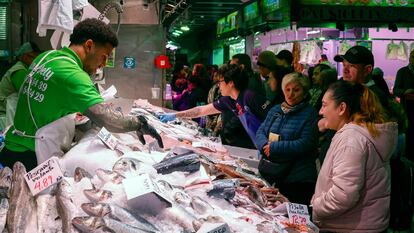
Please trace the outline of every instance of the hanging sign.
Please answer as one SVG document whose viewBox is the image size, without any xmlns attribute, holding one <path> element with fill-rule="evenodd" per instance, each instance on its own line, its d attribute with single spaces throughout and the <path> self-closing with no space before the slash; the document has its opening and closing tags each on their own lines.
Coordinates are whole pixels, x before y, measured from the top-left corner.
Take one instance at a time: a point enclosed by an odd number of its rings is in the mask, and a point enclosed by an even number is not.
<svg viewBox="0 0 414 233">
<path fill-rule="evenodd" d="M 136 62 L 135 58 L 131 57 L 124 57 L 124 65 L 123 65 L 125 69 L 132 69 L 136 68 Z"/>
</svg>

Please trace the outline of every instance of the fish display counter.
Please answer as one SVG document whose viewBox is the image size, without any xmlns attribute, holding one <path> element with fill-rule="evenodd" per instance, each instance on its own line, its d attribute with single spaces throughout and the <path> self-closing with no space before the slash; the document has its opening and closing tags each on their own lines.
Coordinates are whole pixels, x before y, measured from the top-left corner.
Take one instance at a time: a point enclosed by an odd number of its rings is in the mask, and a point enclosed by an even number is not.
<svg viewBox="0 0 414 233">
<path fill-rule="evenodd" d="M 92 128 L 85 132 L 80 140 L 61 158 L 55 158 L 63 175 L 56 183 L 33 195 L 25 179 L 27 172 L 22 164 L 17 162 L 12 169 L 6 167 L 0 170 L 0 232 L 115 232 L 119 233 L 144 232 L 195 232 L 199 233 L 216 232 L 318 232 L 317 228 L 303 222 L 292 222 L 286 214 L 288 199 L 275 188 L 270 186 L 256 174 L 253 163 L 249 164 L 248 158 L 253 161 L 258 157 L 253 152 L 227 148 L 214 138 L 205 136 L 195 122 L 180 119 L 169 123 L 161 123 L 156 116 L 164 110 L 143 100 L 136 100 L 128 114 L 145 116 L 150 124 L 160 133 L 164 143 L 163 149 L 150 137 L 144 137 L 147 142 L 144 146 L 134 133 L 105 133 L 112 139 L 111 144 L 101 137 L 103 129 Z M 247 153 L 242 156 L 234 156 L 240 152 Z"/>
</svg>

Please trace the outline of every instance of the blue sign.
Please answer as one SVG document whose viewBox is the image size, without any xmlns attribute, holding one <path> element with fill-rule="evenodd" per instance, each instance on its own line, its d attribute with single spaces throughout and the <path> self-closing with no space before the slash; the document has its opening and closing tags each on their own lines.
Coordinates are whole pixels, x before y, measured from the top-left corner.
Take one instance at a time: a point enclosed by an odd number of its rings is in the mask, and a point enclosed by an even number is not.
<svg viewBox="0 0 414 233">
<path fill-rule="evenodd" d="M 131 57 L 124 57 L 124 68 L 127 69 L 134 69 L 136 66 L 136 62 L 135 58 Z"/>
</svg>

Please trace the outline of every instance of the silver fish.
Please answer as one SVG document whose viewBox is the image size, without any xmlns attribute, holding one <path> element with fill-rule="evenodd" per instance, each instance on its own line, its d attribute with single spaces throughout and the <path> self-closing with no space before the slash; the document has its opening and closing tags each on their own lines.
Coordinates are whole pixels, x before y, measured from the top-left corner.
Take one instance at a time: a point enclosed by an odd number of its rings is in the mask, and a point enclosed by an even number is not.
<svg viewBox="0 0 414 233">
<path fill-rule="evenodd" d="M 109 217 L 124 223 L 143 230 L 150 232 L 158 232 L 159 230 L 152 224 L 145 219 L 138 215 L 134 215 L 123 208 L 119 206 L 114 204 L 98 203 L 85 203 L 80 206 L 86 213 L 92 216 L 101 217 Z"/>
<path fill-rule="evenodd" d="M 87 233 L 91 232 L 98 233 L 112 233 L 116 232 L 108 228 L 102 218 L 94 217 L 76 217 L 72 219 L 72 223 L 74 227 L 78 230 L 83 233 Z"/>
<path fill-rule="evenodd" d="M 214 209 L 211 205 L 200 198 L 201 197 L 196 196 L 191 198 L 191 206 L 196 212 L 200 214 L 204 214 L 209 211 L 213 211 Z"/>
<path fill-rule="evenodd" d="M 121 175 L 117 172 L 108 170 L 101 169 L 97 169 L 96 172 L 96 174 L 99 178 L 100 179 L 105 182 L 111 182 L 115 184 L 119 184 L 123 182 L 121 181 L 126 178 L 125 177 Z"/>
<path fill-rule="evenodd" d="M 0 231 L 1 233 L 4 229 L 6 224 L 7 213 L 9 208 L 9 203 L 8 199 L 4 198 L 1 198 L 0 201 Z"/>
<path fill-rule="evenodd" d="M 182 227 L 187 231 L 194 232 L 194 228 L 192 222 L 198 218 L 192 214 L 185 209 L 178 205 L 175 205 L 175 206 L 165 209 L 162 213 L 165 217 L 173 222 L 178 224 Z"/>
<path fill-rule="evenodd" d="M 75 169 L 74 176 L 74 180 L 76 183 L 83 179 L 85 177 L 91 179 L 92 177 L 90 173 L 89 173 L 84 169 L 80 167 L 76 167 Z"/>
<path fill-rule="evenodd" d="M 142 162 L 136 159 L 132 158 L 121 158 L 115 163 L 112 169 L 113 171 L 117 172 L 124 177 L 135 176 L 142 174 L 139 170 L 142 164 Z"/>
<path fill-rule="evenodd" d="M 127 224 L 109 218 L 95 217 L 75 217 L 72 221 L 72 223 L 79 231 L 84 232 L 96 232 L 131 233 L 148 233 L 148 231 L 144 231 L 138 228 L 136 228 Z"/>
<path fill-rule="evenodd" d="M 12 182 L 12 177 L 13 173 L 11 169 L 7 167 L 5 167 L 0 170 L 0 186 L 1 188 L 5 188 L 8 191 L 10 189 Z"/>
<path fill-rule="evenodd" d="M 23 164 L 19 162 L 16 162 L 13 167 L 12 184 L 13 182 L 10 193 L 9 210 L 7 214 L 7 228 L 9 233 L 25 232 L 24 231 L 30 220 L 32 213 L 35 209 L 34 199 L 25 180 L 24 175 L 26 174 L 26 170 Z"/>
<path fill-rule="evenodd" d="M 140 229 L 135 227 L 121 222 L 110 218 L 104 217 L 103 220 L 106 226 L 110 229 L 117 233 L 148 233 L 148 231 Z M 152 232 L 151 230 L 150 232 Z"/>
<path fill-rule="evenodd" d="M 107 190 L 91 189 L 86 189 L 85 191 L 84 189 L 84 194 L 85 194 L 87 198 L 94 202 L 103 202 L 107 201 L 113 197 L 113 196 L 112 192 Z"/>
<path fill-rule="evenodd" d="M 176 203 L 180 204 L 184 206 L 190 206 L 191 201 L 191 197 L 188 194 L 181 190 L 178 190 L 177 192 L 176 190 L 173 196 L 173 197 Z"/>
<path fill-rule="evenodd" d="M 72 187 L 69 182 L 64 179 L 58 184 L 58 186 L 56 194 L 56 204 L 58 213 L 62 221 L 62 229 L 64 233 L 68 233 L 75 232 L 75 230 L 72 225 L 71 222 L 72 218 L 77 215 L 77 209 L 73 201 L 73 191 Z"/>
</svg>

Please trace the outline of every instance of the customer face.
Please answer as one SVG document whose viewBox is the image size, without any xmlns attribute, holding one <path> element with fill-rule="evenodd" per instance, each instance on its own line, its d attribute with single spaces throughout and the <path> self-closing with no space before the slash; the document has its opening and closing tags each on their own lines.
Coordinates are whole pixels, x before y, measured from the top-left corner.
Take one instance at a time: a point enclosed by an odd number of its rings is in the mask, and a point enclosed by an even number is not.
<svg viewBox="0 0 414 233">
<path fill-rule="evenodd" d="M 355 83 L 359 83 L 363 84 L 366 82 L 366 78 L 368 75 L 372 70 L 372 65 L 356 64 L 352 64 L 345 60 L 343 62 L 343 79 L 350 82 Z"/>
<path fill-rule="evenodd" d="M 283 90 L 286 102 L 291 106 L 294 106 L 300 103 L 304 98 L 304 92 L 303 88 L 299 83 L 295 82 L 287 83 Z"/>
<path fill-rule="evenodd" d="M 219 76 L 217 84 L 218 85 L 222 96 L 230 96 L 231 92 L 230 94 L 232 87 L 231 87 L 233 83 L 231 80 L 229 83 L 228 82 L 227 84 L 222 76 Z"/>
<path fill-rule="evenodd" d="M 319 114 L 322 115 L 325 123 L 324 127 L 329 129 L 338 130 L 343 126 L 343 122 L 346 122 L 346 118 L 347 116 L 344 111 L 345 111 L 344 103 L 337 105 L 333 99 L 332 98 L 332 93 L 329 89 L 324 95 L 322 101 L 322 105 Z"/>
<path fill-rule="evenodd" d="M 316 85 L 321 86 L 322 84 L 322 80 L 320 76 L 321 71 L 321 67 L 320 66 L 316 66 L 313 72 L 312 81 L 314 85 Z"/>
<path fill-rule="evenodd" d="M 269 78 L 268 83 L 269 81 L 269 86 L 272 92 L 276 92 L 279 88 L 278 87 L 279 84 L 277 82 L 276 76 L 275 78 L 272 72 L 270 73 L 269 74 Z"/>
<path fill-rule="evenodd" d="M 259 66 L 261 65 L 257 66 L 259 67 L 259 72 L 262 77 L 267 77 L 269 75 L 270 71 L 269 69 L 263 66 Z"/>
</svg>

